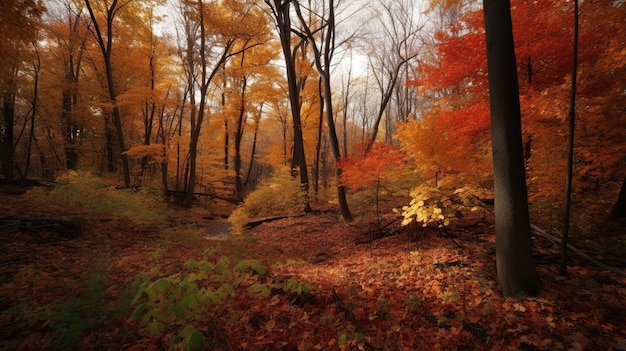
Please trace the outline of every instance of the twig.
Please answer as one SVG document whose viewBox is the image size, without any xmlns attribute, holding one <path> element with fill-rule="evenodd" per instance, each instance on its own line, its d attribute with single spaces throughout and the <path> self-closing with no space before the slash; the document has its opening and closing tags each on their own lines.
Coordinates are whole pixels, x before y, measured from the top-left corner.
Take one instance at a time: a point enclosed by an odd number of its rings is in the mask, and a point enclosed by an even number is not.
<svg viewBox="0 0 626 351">
<path fill-rule="evenodd" d="M 345 305 L 337 293 L 334 286 L 332 286 L 332 292 L 335 299 L 340 309 L 344 314 L 348 320 L 352 323 L 358 333 L 365 336 L 364 330 L 361 327 L 352 309 Z M 367 350 L 375 350 L 372 344 L 365 337 L 363 346 Z"/>
<path fill-rule="evenodd" d="M 335 299 L 338 305 L 340 310 L 343 312 L 346 317 L 354 326 L 359 333 L 363 334 L 363 331 L 358 322 L 354 313 L 351 308 L 345 305 L 337 293 L 334 286 L 332 286 L 332 292 Z"/>
</svg>

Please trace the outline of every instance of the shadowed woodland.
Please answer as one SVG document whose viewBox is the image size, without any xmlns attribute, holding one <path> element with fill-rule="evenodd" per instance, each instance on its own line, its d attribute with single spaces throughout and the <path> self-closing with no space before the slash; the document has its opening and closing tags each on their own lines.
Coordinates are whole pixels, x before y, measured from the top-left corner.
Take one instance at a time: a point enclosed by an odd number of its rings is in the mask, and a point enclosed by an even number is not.
<svg viewBox="0 0 626 351">
<path fill-rule="evenodd" d="M 0 133 L 0 350 L 626 350 L 626 172 L 626 4 L 622 1 L 431 1 L 383 0 L 362 4 L 347 0 L 308 1 L 180 0 L 6 0 L 0 6 L 0 76 L 2 121 Z"/>
</svg>

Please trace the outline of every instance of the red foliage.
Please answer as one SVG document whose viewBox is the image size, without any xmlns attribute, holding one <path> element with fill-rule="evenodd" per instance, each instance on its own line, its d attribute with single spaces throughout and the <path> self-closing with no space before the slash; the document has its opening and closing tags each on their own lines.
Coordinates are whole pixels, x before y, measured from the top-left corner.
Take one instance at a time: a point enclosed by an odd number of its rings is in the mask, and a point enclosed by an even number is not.
<svg viewBox="0 0 626 351">
<path fill-rule="evenodd" d="M 342 170 L 340 182 L 349 187 L 351 191 L 356 191 L 365 188 L 373 187 L 381 182 L 397 180 L 406 169 L 406 161 L 403 153 L 398 147 L 381 142 L 375 142 L 372 146 L 369 151 L 366 151 L 368 141 L 366 140 L 354 146 L 355 151 L 350 157 L 342 159 L 337 166 Z"/>
</svg>

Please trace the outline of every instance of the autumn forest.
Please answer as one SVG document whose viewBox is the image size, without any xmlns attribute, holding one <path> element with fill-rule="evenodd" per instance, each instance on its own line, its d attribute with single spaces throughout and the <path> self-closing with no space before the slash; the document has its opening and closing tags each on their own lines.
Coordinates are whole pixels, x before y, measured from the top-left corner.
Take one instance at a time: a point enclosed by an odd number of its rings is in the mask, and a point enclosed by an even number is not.
<svg viewBox="0 0 626 351">
<path fill-rule="evenodd" d="M 622 0 L 560 1 L 348 0 L 2 0 L 0 12 L 0 350 L 626 350 L 626 3 Z"/>
</svg>

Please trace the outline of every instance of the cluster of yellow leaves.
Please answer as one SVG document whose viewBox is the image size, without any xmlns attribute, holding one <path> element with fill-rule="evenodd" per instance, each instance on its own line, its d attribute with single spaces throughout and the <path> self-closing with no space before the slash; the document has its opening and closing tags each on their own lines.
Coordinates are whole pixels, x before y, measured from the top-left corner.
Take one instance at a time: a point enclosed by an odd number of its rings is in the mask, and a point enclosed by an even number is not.
<svg viewBox="0 0 626 351">
<path fill-rule="evenodd" d="M 402 215 L 404 218 L 401 225 L 406 226 L 414 221 L 419 222 L 425 227 L 432 223 L 436 224 L 440 227 L 448 226 L 450 222 L 458 218 L 459 214 L 465 210 L 476 211 L 485 207 L 482 201 L 487 195 L 485 191 L 466 186 L 453 190 L 449 190 L 432 187 L 423 183 L 411 190 L 410 193 L 411 200 L 409 205 L 402 207 Z"/>
</svg>

